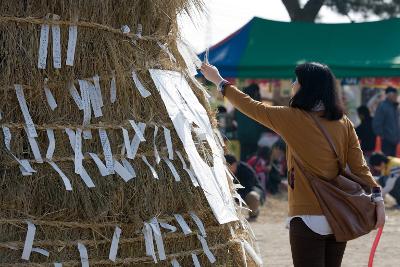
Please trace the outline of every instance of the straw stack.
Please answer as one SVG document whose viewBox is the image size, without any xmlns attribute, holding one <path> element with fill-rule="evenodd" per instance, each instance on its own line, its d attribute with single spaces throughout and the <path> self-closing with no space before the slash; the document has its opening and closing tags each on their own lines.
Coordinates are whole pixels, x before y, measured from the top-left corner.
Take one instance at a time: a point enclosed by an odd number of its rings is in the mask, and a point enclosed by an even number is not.
<svg viewBox="0 0 400 267">
<path fill-rule="evenodd" d="M 182 153 L 185 164 L 189 165 L 185 149 L 176 132 L 148 71 L 152 68 L 178 71 L 187 76 L 186 65 L 176 46 L 179 35 L 177 28 L 177 14 L 202 7 L 197 0 L 50 0 L 1 0 L 0 5 L 0 123 L 2 127 L 0 159 L 0 266 L 62 266 L 89 266 L 140 266 L 156 264 L 169 265 L 175 260 L 183 266 L 193 266 L 193 253 L 203 267 L 212 264 L 200 239 L 204 238 L 218 265 L 239 266 L 256 264 L 250 256 L 244 257 L 245 246 L 243 240 L 252 243 L 245 221 L 220 225 L 215 218 L 201 188 L 194 186 L 187 170 L 176 156 L 172 162 L 181 180 L 177 180 L 164 160 L 157 163 L 155 147 L 161 157 L 168 157 L 168 147 L 163 128 L 170 130 L 173 149 Z M 138 142 L 138 149 L 133 159 L 127 159 L 126 132 L 130 143 L 142 134 L 146 141 Z M 201 89 L 189 80 L 194 92 L 213 120 L 212 114 Z M 132 78 L 132 69 L 136 72 L 138 79 L 151 95 L 144 97 Z M 192 233 L 184 233 L 174 214 L 182 215 Z M 124 173 L 106 173 L 111 165 L 119 164 L 123 166 Z M 143 233 L 152 233 L 155 260 Z M 166 255 L 164 261 L 157 239 L 158 226 Z M 207 161 L 208 147 L 200 142 L 196 145 Z M 91 155 L 97 155 L 106 169 L 102 171 Z M 74 27 L 77 32 L 75 51 L 71 52 L 73 44 Z M 198 216 L 205 229 L 205 235 L 194 217 Z M 171 225 L 170 230 L 162 226 L 161 222 Z M 85 104 L 85 99 L 91 99 L 89 109 Z M 114 159 L 109 159 L 108 144 Z M 90 110 L 90 122 L 86 118 Z M 30 125 L 27 113 L 33 121 Z M 159 133 L 154 137 L 156 127 Z M 25 101 L 27 109 L 23 113 Z M 157 179 L 149 165 L 154 169 Z M 60 43 L 58 48 L 58 31 Z"/>
</svg>

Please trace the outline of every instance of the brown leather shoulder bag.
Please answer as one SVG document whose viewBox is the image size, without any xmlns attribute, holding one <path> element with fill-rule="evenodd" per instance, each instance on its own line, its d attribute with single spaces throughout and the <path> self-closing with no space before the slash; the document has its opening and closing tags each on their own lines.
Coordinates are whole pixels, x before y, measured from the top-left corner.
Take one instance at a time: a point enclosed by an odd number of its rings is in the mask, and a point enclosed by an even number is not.
<svg viewBox="0 0 400 267">
<path fill-rule="evenodd" d="M 369 233 L 375 227 L 376 221 L 376 204 L 371 202 L 371 198 L 367 191 L 370 192 L 370 187 L 360 178 L 346 170 L 341 163 L 335 146 L 331 137 L 322 124 L 318 120 L 314 114 L 310 114 L 312 118 L 328 142 L 336 157 L 339 168 L 339 175 L 333 179 L 323 179 L 314 175 L 305 168 L 297 154 L 293 153 L 294 159 L 301 171 L 309 181 L 314 192 L 319 202 L 321 208 L 334 234 L 337 241 L 348 241 Z"/>
</svg>

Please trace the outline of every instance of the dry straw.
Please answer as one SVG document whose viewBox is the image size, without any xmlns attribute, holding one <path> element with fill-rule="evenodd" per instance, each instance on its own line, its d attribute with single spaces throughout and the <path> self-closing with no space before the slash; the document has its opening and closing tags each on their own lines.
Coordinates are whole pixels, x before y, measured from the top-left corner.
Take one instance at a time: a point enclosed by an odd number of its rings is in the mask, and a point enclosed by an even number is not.
<svg viewBox="0 0 400 267">
<path fill-rule="evenodd" d="M 64 266 L 81 266 L 77 242 L 87 245 L 90 266 L 141 266 L 155 264 L 150 257 L 146 256 L 144 240 L 142 232 L 143 222 L 155 217 L 179 228 L 172 214 L 181 213 L 195 233 L 186 236 L 180 231 L 169 233 L 163 230 L 163 236 L 167 257 L 160 265 L 169 265 L 174 257 L 184 266 L 192 266 L 191 252 L 197 254 L 203 267 L 210 265 L 196 236 L 198 227 L 190 218 L 188 211 L 195 211 L 206 227 L 208 245 L 217 259 L 216 265 L 244 266 L 242 249 L 239 240 L 244 239 L 252 243 L 247 230 L 239 222 L 221 225 L 215 220 L 202 190 L 194 186 L 178 160 L 173 162 L 182 180 L 177 183 L 165 162 L 156 165 L 152 145 L 154 126 L 167 126 L 171 131 L 174 150 L 185 151 L 174 129 L 168 114 L 147 70 L 151 68 L 169 69 L 183 72 L 186 67 L 176 48 L 176 41 L 179 36 L 177 29 L 177 13 L 201 9 L 200 0 L 22 0 L 1 0 L 0 5 L 0 110 L 2 114 L 1 126 L 8 127 L 12 133 L 11 152 L 20 159 L 30 159 L 34 168 L 38 172 L 30 176 L 22 176 L 19 167 L 5 146 L 4 138 L 1 134 L 0 172 L 0 266 L 53 266 L 53 262 L 62 262 Z M 78 109 L 68 92 L 68 84 L 72 82 L 78 87 L 77 79 L 91 79 L 95 74 L 99 75 L 104 104 L 102 117 L 91 120 L 91 124 L 84 129 L 92 129 L 93 139 L 83 141 L 82 152 L 94 152 L 103 158 L 101 145 L 97 129 L 102 128 L 107 131 L 113 153 L 118 156 L 123 144 L 121 126 L 128 128 L 128 119 L 146 123 L 145 137 L 147 141 L 140 144 L 136 158 L 130 161 L 136 169 L 137 177 L 126 183 L 117 175 L 101 176 L 96 166 L 85 153 L 83 164 L 96 186 L 89 189 L 74 171 L 74 154 L 64 128 L 78 129 L 82 124 L 83 112 Z M 48 145 L 46 129 L 54 129 L 56 144 L 54 160 L 72 182 L 73 191 L 66 191 L 58 174 L 47 164 L 33 163 L 34 158 L 23 126 L 25 122 L 13 88 L 14 84 L 22 84 L 29 110 L 38 132 L 38 144 L 43 157 Z M 37 66 L 41 23 L 61 25 L 62 69 L 53 69 L 52 44 L 50 37 L 46 70 L 40 70 Z M 36 225 L 36 233 L 33 245 L 50 251 L 49 258 L 33 252 L 29 262 L 20 260 L 27 230 L 27 219 Z M 72 24 L 78 25 L 78 38 L 73 68 L 65 65 L 68 36 L 68 27 Z M 115 225 L 121 226 L 122 232 L 116 263 L 107 260 Z M 140 79 L 152 94 L 149 98 L 142 98 L 133 83 L 129 73 L 132 68 L 136 70 Z M 47 103 L 43 88 L 45 78 L 59 106 L 53 112 Z M 109 94 L 112 72 L 116 73 L 117 101 L 111 104 Z M 191 84 L 196 95 L 205 107 L 214 123 L 212 113 L 203 94 L 195 85 Z M 154 179 L 149 169 L 139 157 L 145 155 L 156 170 L 160 179 Z M 167 54 L 159 48 L 157 41 L 168 46 L 178 63 L 171 62 Z M 161 153 L 166 155 L 164 138 L 160 135 L 156 143 Z M 61 17 L 58 23 L 46 19 L 46 14 L 56 14 Z M 129 25 L 132 34 L 125 35 L 120 32 L 121 25 Z M 142 39 L 134 35 L 139 24 L 143 26 Z M 206 155 L 210 150 L 199 141 L 198 146 Z M 247 264 L 251 267 L 254 263 L 247 255 Z M 132 138 L 134 134 L 132 129 L 128 132 Z"/>
</svg>

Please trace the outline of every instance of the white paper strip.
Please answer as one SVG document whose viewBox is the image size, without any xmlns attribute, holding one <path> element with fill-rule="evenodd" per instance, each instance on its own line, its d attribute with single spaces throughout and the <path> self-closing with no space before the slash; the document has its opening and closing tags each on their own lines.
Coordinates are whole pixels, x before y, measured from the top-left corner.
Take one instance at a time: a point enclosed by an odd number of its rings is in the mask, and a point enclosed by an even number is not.
<svg viewBox="0 0 400 267">
<path fill-rule="evenodd" d="M 192 253 L 191 254 L 194 266 L 195 267 L 201 267 L 200 263 L 196 254 Z"/>
<path fill-rule="evenodd" d="M 192 211 L 190 212 L 189 213 L 193 220 L 196 224 L 202 236 L 204 237 L 208 236 L 206 234 L 205 228 L 200 218 Z"/>
<path fill-rule="evenodd" d="M 84 182 L 88 188 L 94 188 L 95 186 L 94 182 L 93 181 L 87 172 L 86 169 L 82 166 L 80 174 L 79 174 L 81 178 Z"/>
<path fill-rule="evenodd" d="M 52 161 L 47 161 L 50 166 L 59 174 L 62 179 L 64 184 L 67 191 L 72 191 L 72 187 L 69 179 L 68 178 L 56 164 Z"/>
<path fill-rule="evenodd" d="M 187 235 L 191 233 L 192 233 L 192 232 L 184 219 L 182 215 L 178 214 L 174 214 L 174 216 L 181 228 L 184 234 Z"/>
<path fill-rule="evenodd" d="M 169 159 L 172 160 L 173 160 L 173 154 L 172 143 L 171 134 L 169 129 L 163 126 L 164 131 L 164 135 L 167 146 L 168 154 Z"/>
<path fill-rule="evenodd" d="M 160 228 L 157 220 L 155 217 L 150 220 L 150 225 L 153 231 L 155 239 L 158 252 L 159 258 L 161 261 L 166 259 L 164 245 Z"/>
<path fill-rule="evenodd" d="M 91 112 L 90 95 L 90 91 L 89 93 L 90 87 L 89 89 L 90 85 L 87 81 L 83 80 L 79 80 L 79 82 L 81 93 L 82 103 L 84 114 L 84 116 L 83 125 L 86 126 L 90 123 L 91 117 Z"/>
<path fill-rule="evenodd" d="M 202 235 L 197 235 L 197 236 L 200 241 L 202 245 L 203 250 L 205 253 L 210 262 L 210 263 L 214 263 L 216 260 L 213 254 L 210 250 L 208 246 L 207 242 L 204 237 L 200 236 Z"/>
<path fill-rule="evenodd" d="M 201 62 L 197 57 L 196 64 L 195 62 L 195 58 L 198 56 L 192 56 L 192 54 L 196 55 L 190 51 L 190 49 L 186 43 L 180 40 L 178 40 L 177 43 L 177 48 L 185 62 L 190 76 L 195 76 L 198 74 L 197 69 L 197 67 L 201 68 Z M 195 65 L 198 64 L 200 65 Z"/>
<path fill-rule="evenodd" d="M 82 99 L 73 82 L 70 82 L 68 86 L 68 91 L 69 89 L 70 94 L 77 106 L 78 106 L 79 110 L 83 110 L 83 104 Z"/>
<path fill-rule="evenodd" d="M 47 57 L 48 50 L 49 30 L 49 25 L 45 24 L 44 23 L 41 27 L 38 56 L 38 68 L 41 69 L 46 69 Z"/>
<path fill-rule="evenodd" d="M 161 222 L 159 222 L 160 226 L 165 229 L 170 230 L 171 233 L 172 231 L 172 233 L 177 231 L 177 228 L 176 227 L 171 225 L 167 223 Z"/>
<path fill-rule="evenodd" d="M 54 130 L 49 128 L 50 129 L 46 129 L 47 135 L 49 142 L 49 143 L 46 155 L 46 159 L 51 160 L 52 160 L 53 155 L 55 150 L 55 141 Z"/>
<path fill-rule="evenodd" d="M 154 154 L 156 161 L 157 164 L 159 164 L 161 159 L 158 152 L 156 143 L 156 139 L 158 130 L 158 126 L 155 125 L 154 127 L 153 144 L 154 150 Z"/>
<path fill-rule="evenodd" d="M 110 84 L 110 99 L 111 103 L 115 103 L 117 97 L 117 93 L 116 80 L 115 73 L 113 70 L 112 74 L 112 78 Z"/>
<path fill-rule="evenodd" d="M 127 158 L 132 159 L 134 159 L 134 157 L 132 149 L 130 144 L 130 140 L 128 131 L 125 128 L 121 127 L 122 129 L 124 141 L 124 143 L 127 155 Z"/>
<path fill-rule="evenodd" d="M 21 259 L 28 260 L 29 260 L 31 253 L 34 239 L 36 230 L 36 226 L 32 223 L 28 221 L 27 222 L 28 227 L 25 241 L 22 255 Z"/>
<path fill-rule="evenodd" d="M 171 62 L 175 62 L 176 64 L 176 60 L 175 58 L 166 45 L 161 43 L 162 42 L 157 41 L 157 43 L 162 50 L 168 55 L 171 61 Z"/>
<path fill-rule="evenodd" d="M 37 247 L 31 249 L 33 250 L 30 251 L 38 253 L 46 257 L 49 257 L 50 254 L 49 251 L 46 250 L 41 248 L 35 248 Z"/>
<path fill-rule="evenodd" d="M 150 225 L 148 223 L 144 222 L 144 226 L 142 230 L 145 239 L 146 255 L 148 256 L 152 256 L 153 259 L 155 263 L 157 263 L 157 259 L 155 253 L 153 239 L 152 229 Z"/>
<path fill-rule="evenodd" d="M 108 175 L 109 173 L 106 167 L 98 156 L 98 155 L 93 153 L 89 153 L 89 155 L 90 155 L 97 166 L 99 170 L 100 173 L 103 177 Z"/>
<path fill-rule="evenodd" d="M 242 242 L 240 242 L 242 250 L 243 258 L 243 262 L 245 263 L 245 267 L 247 267 L 247 259 L 244 243 Z"/>
<path fill-rule="evenodd" d="M 76 135 L 74 130 L 73 132 L 73 130 L 69 128 L 65 128 L 65 132 L 67 133 L 71 147 L 75 153 L 75 145 Z"/>
<path fill-rule="evenodd" d="M 28 129 L 26 127 L 24 128 L 27 134 L 28 141 L 29 141 L 32 152 L 34 156 L 36 162 L 39 163 L 43 163 L 43 161 L 39 148 L 38 144 L 35 138 L 29 137 Z"/>
<path fill-rule="evenodd" d="M 88 82 L 86 82 L 89 93 L 91 105 L 93 109 L 94 115 L 97 118 L 103 116 L 103 114 L 101 108 L 102 101 L 96 88 L 92 83 Z M 101 95 L 101 92 L 100 93 Z"/>
<path fill-rule="evenodd" d="M 164 162 L 165 162 L 171 171 L 174 177 L 176 182 L 179 182 L 181 179 L 172 162 L 167 158 L 163 157 Z"/>
<path fill-rule="evenodd" d="M 157 173 L 153 167 L 153 166 L 150 165 L 146 157 L 147 156 L 142 155 L 144 156 L 141 157 L 144 162 L 149 168 L 150 169 L 152 174 L 155 179 L 159 179 L 159 178 L 157 174 Z"/>
<path fill-rule="evenodd" d="M 82 151 L 82 129 L 78 129 L 76 130 L 75 139 L 75 146 L 74 150 L 75 154 L 74 160 L 75 166 L 75 172 L 76 174 L 80 174 L 82 170 L 83 166 L 82 165 L 83 156 Z"/>
<path fill-rule="evenodd" d="M 114 174 L 114 162 L 112 154 L 111 148 L 107 134 L 105 130 L 103 129 L 99 129 L 99 134 L 101 142 L 103 149 L 106 165 L 107 169 L 109 174 Z"/>
<path fill-rule="evenodd" d="M 52 39 L 53 65 L 55 69 L 61 69 L 61 47 L 60 26 L 58 25 L 52 25 Z"/>
<path fill-rule="evenodd" d="M 121 30 L 123 34 L 131 33 L 129 32 L 131 31 L 128 25 L 123 25 L 122 27 L 121 25 Z"/>
<path fill-rule="evenodd" d="M 135 71 L 136 70 L 132 70 L 132 78 L 134 82 L 136 87 L 143 98 L 145 98 L 151 95 L 151 94 L 144 86 L 139 79 Z"/>
<path fill-rule="evenodd" d="M 62 267 L 62 263 L 54 263 L 54 267 Z"/>
<path fill-rule="evenodd" d="M 74 64 L 75 51 L 77 39 L 77 27 L 76 25 L 73 25 L 69 26 L 69 35 L 67 51 L 66 65 L 71 66 L 75 65 Z"/>
<path fill-rule="evenodd" d="M 100 83 L 100 77 L 97 75 L 96 74 L 93 78 L 94 84 L 99 101 L 100 107 L 103 107 L 104 105 L 102 97 L 102 95 Z"/>
<path fill-rule="evenodd" d="M 83 244 L 79 243 L 78 244 L 78 248 L 80 256 L 82 267 L 89 267 L 89 260 L 88 253 L 86 248 Z"/>
<path fill-rule="evenodd" d="M 5 126 L 3 126 L 2 129 L 4 137 L 4 142 L 6 147 L 10 152 L 11 148 L 11 142 L 12 136 L 11 132 L 9 128 Z"/>
<path fill-rule="evenodd" d="M 121 164 L 116 160 L 114 160 L 114 169 L 117 174 L 121 176 L 122 179 L 126 182 L 127 182 L 133 178 L 134 178 L 132 174 Z"/>
<path fill-rule="evenodd" d="M 51 109 L 51 110 L 55 110 L 57 108 L 57 104 L 55 99 L 52 93 L 47 84 L 47 82 L 45 82 L 44 87 L 45 94 L 47 101 L 48 104 Z"/>
<path fill-rule="evenodd" d="M 33 169 L 30 164 L 28 160 L 24 159 L 20 160 L 18 159 L 13 155 L 14 157 L 20 165 L 20 167 L 22 167 L 25 171 L 25 172 L 30 173 L 34 173 L 37 171 Z"/>
<path fill-rule="evenodd" d="M 137 30 L 136 34 L 137 38 L 141 39 L 142 38 L 142 34 L 143 28 L 142 24 L 138 24 L 137 29 Z"/>
<path fill-rule="evenodd" d="M 25 98 L 22 86 L 23 85 L 17 84 L 14 85 L 20 108 L 23 114 L 27 129 L 28 129 L 28 135 L 33 138 L 38 136 L 33 122 L 31 117 L 29 113 L 29 111 Z"/>
<path fill-rule="evenodd" d="M 142 132 L 135 122 L 134 120 L 129 120 L 130 123 L 135 132 L 138 136 L 141 142 L 142 142 L 146 141 Z"/>
<path fill-rule="evenodd" d="M 85 140 L 92 139 L 92 134 L 90 129 L 86 129 L 88 130 L 84 130 L 83 133 L 83 137 Z"/>
<path fill-rule="evenodd" d="M 182 155 L 179 151 L 175 151 L 175 152 L 180 160 L 182 164 L 183 168 L 188 174 L 192 182 L 195 187 L 198 187 L 199 185 L 196 178 L 195 177 L 193 172 L 189 169 L 188 169 L 185 161 Z"/>
<path fill-rule="evenodd" d="M 175 257 L 171 262 L 172 266 L 175 267 L 180 267 L 180 265 L 178 261 L 177 261 Z"/>
<path fill-rule="evenodd" d="M 121 233 L 121 228 L 120 228 L 117 226 L 116 226 L 112 241 L 109 254 L 109 259 L 114 262 L 115 262 L 118 250 L 119 241 Z"/>
<path fill-rule="evenodd" d="M 260 266 L 263 264 L 262 260 L 258 254 L 257 256 L 257 254 L 253 248 L 246 240 L 242 239 L 242 244 L 243 242 L 244 247 L 247 252 L 252 258 L 257 265 Z"/>
<path fill-rule="evenodd" d="M 141 142 L 139 137 L 138 134 L 135 134 L 135 135 L 131 142 L 131 146 L 134 157 L 135 156 L 138 150 L 140 142 Z M 146 125 L 147 124 L 139 122 L 138 126 L 141 132 L 144 135 L 146 127 Z"/>
<path fill-rule="evenodd" d="M 136 177 L 136 173 L 133 167 L 129 161 L 125 159 L 122 159 L 123 166 L 125 167 L 133 177 L 134 178 Z"/>
</svg>

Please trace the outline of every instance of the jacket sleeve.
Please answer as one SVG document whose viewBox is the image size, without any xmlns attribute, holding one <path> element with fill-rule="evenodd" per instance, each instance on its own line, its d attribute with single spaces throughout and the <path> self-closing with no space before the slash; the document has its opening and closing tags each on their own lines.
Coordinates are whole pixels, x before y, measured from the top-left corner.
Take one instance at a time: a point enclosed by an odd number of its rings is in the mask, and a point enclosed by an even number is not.
<svg viewBox="0 0 400 267">
<path fill-rule="evenodd" d="M 385 114 L 384 110 L 384 106 L 381 104 L 380 104 L 377 109 L 375 113 L 375 115 L 373 119 L 373 130 L 376 135 L 381 136 L 383 135 L 383 127 Z"/>
<path fill-rule="evenodd" d="M 235 87 L 235 86 L 230 85 L 225 88 L 224 96 L 232 103 L 232 105 L 244 114 L 263 125 L 271 129 L 279 134 L 284 135 L 284 129 L 288 127 L 288 121 L 290 118 L 290 111 L 288 107 L 276 106 L 271 106 L 255 100 Z"/>
<path fill-rule="evenodd" d="M 348 121 L 348 130 L 349 134 L 348 149 L 347 162 L 351 172 L 355 175 L 362 179 L 369 185 L 372 187 L 379 186 L 373 177 L 365 160 L 354 127 L 350 121 Z"/>
</svg>

